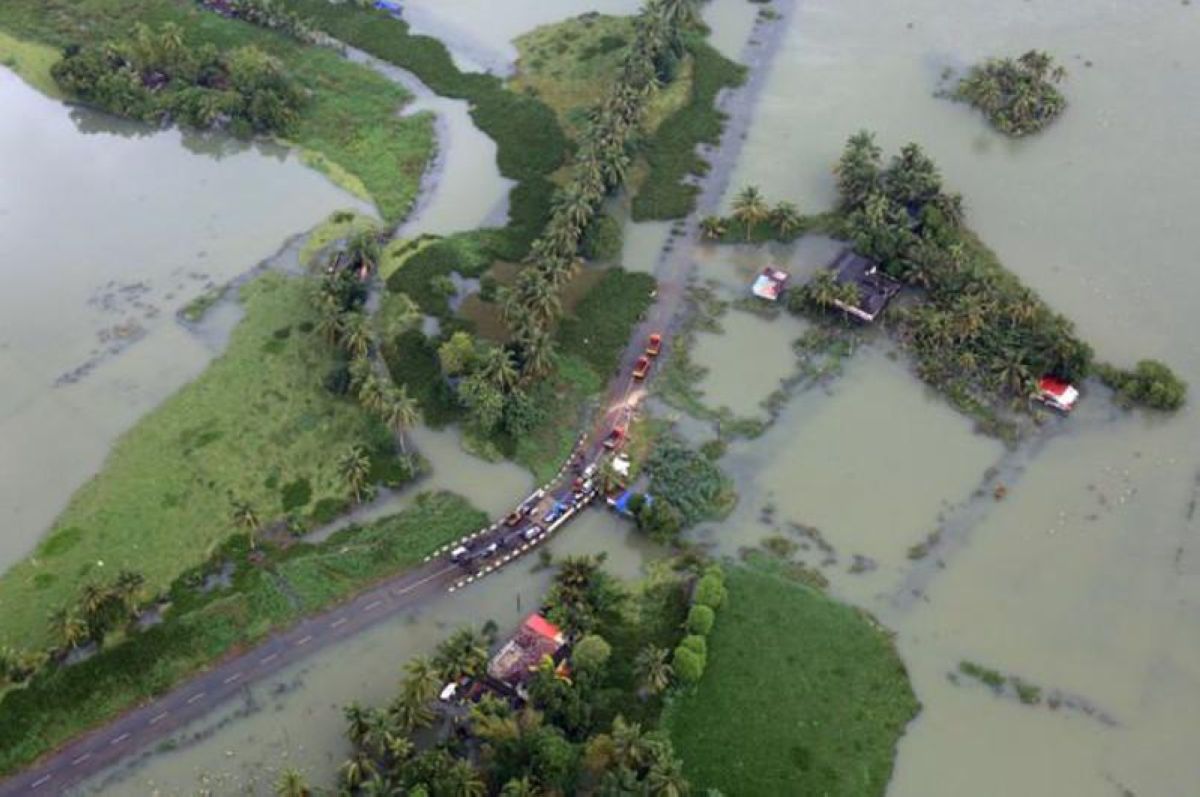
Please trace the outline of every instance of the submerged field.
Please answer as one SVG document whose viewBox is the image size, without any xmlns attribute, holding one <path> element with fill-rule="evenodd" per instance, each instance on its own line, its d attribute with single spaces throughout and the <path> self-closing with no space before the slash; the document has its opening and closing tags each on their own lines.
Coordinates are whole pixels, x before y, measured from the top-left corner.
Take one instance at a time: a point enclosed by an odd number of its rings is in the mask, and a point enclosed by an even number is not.
<svg viewBox="0 0 1200 797">
<path fill-rule="evenodd" d="M 389 432 L 358 404 L 326 391 L 322 381 L 333 363 L 333 352 L 315 331 L 306 281 L 270 273 L 248 284 L 241 292 L 247 315 L 234 332 L 228 349 L 198 378 L 141 421 L 117 443 L 101 472 L 79 491 L 36 552 L 0 577 L 0 645 L 34 649 L 49 643 L 46 614 L 75 600 L 83 583 L 110 580 L 123 568 L 144 574 L 149 594 L 167 587 L 181 571 L 204 560 L 218 543 L 236 531 L 231 508 L 234 499 L 251 503 L 263 524 L 290 514 L 302 519 L 326 515 L 344 505 L 348 492 L 335 464 L 340 453 L 353 444 L 361 444 L 382 459 L 390 456 L 393 444 Z"/>
<path fill-rule="evenodd" d="M 860 797 L 883 794 L 891 775 L 897 741 L 919 708 L 902 664 L 886 634 L 863 614 L 763 566 L 732 568 L 727 574 L 728 606 L 722 608 L 708 642 L 708 667 L 696 690 L 674 703 L 665 722 L 689 779 L 698 787 L 714 787 L 730 797 L 775 794 Z"/>
<path fill-rule="evenodd" d="M 210 43 L 222 51 L 251 44 L 276 57 L 309 93 L 300 118 L 286 136 L 307 154 L 309 163 L 352 191 L 372 200 L 386 220 L 399 220 L 410 210 L 419 189 L 420 178 L 435 146 L 431 115 L 400 116 L 410 93 L 368 68 L 350 63 L 332 49 L 301 44 L 287 36 L 202 10 L 197 3 L 169 0 L 7 0 L 0 5 L 0 60 L 13 61 L 15 70 L 36 87 L 47 91 L 55 88 L 50 77 L 47 49 L 26 44 L 31 41 L 57 48 L 127 37 L 137 22 L 153 27 L 169 22 L 181 26 L 187 44 Z"/>
</svg>

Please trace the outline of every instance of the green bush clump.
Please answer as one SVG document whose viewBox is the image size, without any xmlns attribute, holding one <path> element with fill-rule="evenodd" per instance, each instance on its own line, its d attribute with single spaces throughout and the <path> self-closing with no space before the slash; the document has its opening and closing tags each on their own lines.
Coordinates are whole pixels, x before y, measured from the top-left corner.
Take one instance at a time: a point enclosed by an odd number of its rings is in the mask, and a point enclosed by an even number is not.
<svg viewBox="0 0 1200 797">
<path fill-rule="evenodd" d="M 972 67 L 966 76 L 960 80 L 950 96 L 954 99 L 966 102 L 983 112 L 994 126 L 1007 135 L 1018 137 L 1040 131 L 1060 115 L 1068 103 L 1056 85 L 1066 77 L 1066 69 L 1054 63 L 1054 58 L 1045 52 L 1031 50 L 1016 58 L 990 59 L 982 64 Z"/>
<path fill-rule="evenodd" d="M 707 657 L 707 644 L 704 636 L 694 634 L 690 634 L 681 641 L 680 646 L 688 649 L 695 653 L 703 659 Z"/>
<path fill-rule="evenodd" d="M 710 633 L 715 621 L 715 612 L 711 607 L 701 604 L 695 604 L 689 610 L 685 628 L 689 634 L 696 634 L 706 636 Z"/>
<path fill-rule="evenodd" d="M 297 121 L 303 100 L 302 92 L 277 59 L 250 45 L 221 53 L 214 45 L 191 46 L 184 40 L 182 28 L 169 23 L 156 30 L 137 23 L 131 38 L 84 46 L 68 46 L 62 60 L 51 69 L 55 79 L 64 90 L 110 112 L 147 122 L 160 123 L 173 119 L 200 130 L 223 126 L 238 134 L 286 132 Z"/>
<path fill-rule="evenodd" d="M 706 658 L 687 647 L 681 646 L 675 648 L 672 658 L 672 668 L 677 678 L 686 685 L 695 685 L 701 680 L 706 666 Z"/>
<path fill-rule="evenodd" d="M 441 370 L 436 343 L 428 338 L 419 330 L 413 329 L 404 332 L 392 340 L 383 342 L 383 355 L 393 381 L 396 385 L 404 387 L 420 407 L 423 421 L 432 428 L 441 428 L 460 419 L 462 415 L 462 409 L 453 389 L 444 378 Z"/>
<path fill-rule="evenodd" d="M 1187 384 L 1173 373 L 1169 367 L 1156 360 L 1141 360 L 1132 370 L 1120 369 L 1108 364 L 1102 364 L 1097 367 L 1097 373 L 1102 382 L 1116 392 L 1118 402 L 1126 406 L 1138 405 L 1159 410 L 1174 411 L 1182 406 L 1186 398 Z"/>
<path fill-rule="evenodd" d="M 702 577 L 696 584 L 693 600 L 694 605 L 708 608 L 714 611 L 722 606 L 726 597 L 726 590 L 720 579 L 714 575 L 710 574 Z"/>
<path fill-rule="evenodd" d="M 585 258 L 592 260 L 609 261 L 616 260 L 621 254 L 623 243 L 623 237 L 620 223 L 610 214 L 605 213 L 597 216 L 585 233 L 581 246 L 581 252 Z"/>
<path fill-rule="evenodd" d="M 686 446 L 676 438 L 666 437 L 658 444 L 645 465 L 650 477 L 650 491 L 656 502 L 663 501 L 671 505 L 679 512 L 685 527 L 704 520 L 718 517 L 730 509 L 735 499 L 729 480 L 711 460 Z"/>
<path fill-rule="evenodd" d="M 283 486 L 281 493 L 281 507 L 283 512 L 287 513 L 305 506 L 311 499 L 312 495 L 311 484 L 307 478 L 299 478 Z"/>
</svg>

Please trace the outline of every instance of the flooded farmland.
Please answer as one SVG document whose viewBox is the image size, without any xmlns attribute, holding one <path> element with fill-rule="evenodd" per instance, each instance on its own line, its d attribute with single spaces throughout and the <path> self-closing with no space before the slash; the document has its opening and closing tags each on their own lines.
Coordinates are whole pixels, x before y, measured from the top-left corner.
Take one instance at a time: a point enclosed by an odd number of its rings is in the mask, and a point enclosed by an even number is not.
<svg viewBox="0 0 1200 797">
<path fill-rule="evenodd" d="M 98 469 L 115 437 L 180 386 L 196 376 L 216 353 L 177 324 L 174 314 L 192 300 L 254 266 L 288 239 L 338 208 L 368 209 L 280 147 L 147 128 L 64 106 L 37 93 L 9 71 L 0 71 L 0 238 L 6 245 L 0 302 L 0 522 L 0 568 L 26 555 L 73 492 Z"/>
<path fill-rule="evenodd" d="M 732 519 L 703 533 L 727 553 L 780 533 L 802 544 L 800 555 L 829 578 L 832 592 L 868 609 L 893 629 L 924 709 L 901 743 L 891 795 L 1187 795 L 1200 780 L 1200 768 L 1189 748 L 1200 700 L 1196 495 L 1200 458 L 1200 416 L 1195 401 L 1171 418 L 1113 410 L 1103 389 L 1092 385 L 1081 410 L 1012 452 L 971 433 L 970 426 L 879 350 L 857 352 L 829 389 L 797 396 L 765 437 L 733 446 L 724 463 L 736 479 L 744 499 Z M 1190 261 L 1200 242 L 1190 211 L 1200 200 L 1200 154 L 1187 143 L 1200 137 L 1196 81 L 1200 16 L 1185 4 L 1073 2 L 1049 6 L 1015 2 L 956 4 L 953 14 L 935 2 L 801 2 L 746 143 L 732 188 L 756 183 L 771 200 L 791 199 L 807 210 L 821 210 L 834 199 L 830 169 L 847 135 L 860 128 L 873 129 L 887 152 L 913 139 L 940 164 L 948 184 L 965 195 L 969 222 L 1012 270 L 1076 323 L 1102 358 L 1125 364 L 1143 355 L 1167 360 L 1192 386 L 1200 384 L 1200 355 L 1191 311 L 1200 299 L 1200 278 Z M 942 68 L 1041 47 L 1067 62 L 1069 109 L 1046 133 L 1015 143 L 992 132 L 977 113 L 932 97 Z M 964 659 L 1072 697 L 1027 705 L 966 679 L 949 677 Z M 804 535 L 815 528 L 832 556 Z"/>
<path fill-rule="evenodd" d="M 763 437 L 735 442 L 721 463 L 739 485 L 740 501 L 731 517 L 696 534 L 728 557 L 773 535 L 793 541 L 797 557 L 830 581 L 830 592 L 868 610 L 893 630 L 924 709 L 902 742 L 890 794 L 905 797 L 980 795 L 1190 795 L 1200 779 L 1193 742 L 1200 712 L 1200 570 L 1195 503 L 1200 492 L 1200 414 L 1195 401 L 1170 418 L 1114 410 L 1102 388 L 1092 384 L 1079 411 L 1011 451 L 985 436 L 911 376 L 905 360 L 878 342 L 856 351 L 830 383 L 795 394 Z M 945 3 L 800 0 L 735 173 L 732 190 L 753 182 L 769 197 L 819 211 L 834 199 L 829 169 L 849 133 L 866 126 L 888 150 L 915 139 L 939 162 L 948 184 L 966 197 L 970 224 L 1014 272 L 1076 323 L 1104 360 L 1160 357 L 1200 389 L 1200 360 L 1191 313 L 1200 301 L 1200 232 L 1189 216 L 1200 203 L 1199 14 L 1189 4 L 1071 0 L 1050 6 L 1017 1 Z M 193 285 L 226 280 L 332 209 L 353 203 L 284 154 L 238 150 L 216 158 L 187 151 L 173 132 L 131 142 L 110 130 L 81 137 L 63 111 L 0 71 L 0 104 L 53 105 L 46 124 L 63 128 L 56 160 L 81 147 L 73 168 L 0 158 L 22 193 L 0 202 L 0 228 L 17 248 L 0 323 L 0 371 L 19 376 L 0 396 L 0 511 L 11 514 L 0 547 L 0 564 L 24 554 L 73 489 L 97 467 L 114 435 L 202 368 L 212 353 L 169 321 Z M 535 603 L 549 576 L 527 559 L 456 597 L 383 625 L 266 682 L 150 756 L 98 778 L 83 791 L 113 794 L 267 793 L 279 767 L 296 766 L 325 783 L 345 752 L 339 708 L 350 700 L 378 703 L 392 694 L 400 664 L 460 624 L 494 618 L 503 629 Z M 1070 69 L 1067 114 L 1043 134 L 1016 144 L 991 132 L 975 113 L 931 96 L 943 69 L 1031 47 L 1055 52 Z M 723 335 L 699 335 L 694 358 L 710 370 L 703 387 L 707 402 L 749 415 L 788 371 L 797 322 L 729 312 Z M 448 38 L 462 64 L 503 71 L 515 56 L 508 40 L 535 25 L 595 7 L 624 13 L 637 3 L 507 3 L 502 25 L 481 25 L 484 3 L 410 3 L 415 28 Z M 419 431 L 416 442 L 435 465 L 430 485 L 457 490 L 494 513 L 532 486 L 516 467 L 486 465 L 463 453 L 456 434 Z M 800 279 L 833 254 L 829 241 L 805 240 L 789 247 L 697 249 L 697 276 L 736 300 L 759 267 L 780 261 Z M 592 512 L 551 543 L 556 555 L 604 550 L 617 574 L 632 575 L 653 555 L 608 516 Z M 1017 677 L 1063 699 L 1031 705 L 952 674 L 965 659 Z M 98 337 L 130 316 L 149 331 L 134 347 L 57 389 L 54 381 L 94 357 Z M 736 56 L 747 4 L 718 0 L 705 11 L 721 50 Z M 667 224 L 627 226 L 627 267 L 648 271 L 668 235 Z M 465 216 L 434 203 L 430 224 L 448 231 L 495 206 L 479 200 Z M 45 184 L 44 217 L 31 220 L 24 180 Z M 22 152 L 15 124 L 0 118 L 0 150 Z M 81 309 L 68 328 L 43 321 L 59 307 Z M 146 223 L 147 213 L 166 209 L 185 229 Z M 103 311 L 108 281 L 122 307 L 116 314 Z M 151 281 L 151 299 L 121 286 Z M 163 307 L 157 321 L 135 302 Z"/>
</svg>

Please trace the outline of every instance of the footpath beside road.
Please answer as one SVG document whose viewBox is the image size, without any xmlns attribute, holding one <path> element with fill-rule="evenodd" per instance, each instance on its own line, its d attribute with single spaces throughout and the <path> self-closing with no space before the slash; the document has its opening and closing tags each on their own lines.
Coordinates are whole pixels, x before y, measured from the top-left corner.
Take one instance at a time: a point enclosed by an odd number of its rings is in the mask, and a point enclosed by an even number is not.
<svg viewBox="0 0 1200 797">
<path fill-rule="evenodd" d="M 470 586 L 462 570 L 442 552 L 418 568 L 396 576 L 327 611 L 304 620 L 248 651 L 226 659 L 164 695 L 70 742 L 29 769 L 0 782 L 0 797 L 34 794 L 57 794 L 104 770 L 137 751 L 157 743 L 241 693 L 249 685 L 396 614 Z M 577 449 L 590 462 L 602 451 L 603 440 L 612 428 L 625 425 L 642 394 L 629 375 L 651 332 L 661 332 L 667 351 L 686 311 L 687 288 L 694 270 L 699 218 L 717 212 L 728 186 L 772 61 L 781 46 L 796 5 L 795 0 L 775 0 L 773 19 L 758 18 L 739 59 L 747 68 L 746 83 L 719 96 L 718 107 L 727 117 L 720 144 L 702 149 L 711 169 L 695 183 L 700 190 L 695 211 L 681 223 L 682 234 L 661 250 L 653 272 L 658 282 L 657 299 L 622 355 L 620 371 L 610 384 L 604 409 Z M 568 488 L 572 473 L 565 465 L 547 491 L 548 495 Z M 499 523 L 482 531 L 477 539 L 484 544 L 505 531 Z"/>
</svg>

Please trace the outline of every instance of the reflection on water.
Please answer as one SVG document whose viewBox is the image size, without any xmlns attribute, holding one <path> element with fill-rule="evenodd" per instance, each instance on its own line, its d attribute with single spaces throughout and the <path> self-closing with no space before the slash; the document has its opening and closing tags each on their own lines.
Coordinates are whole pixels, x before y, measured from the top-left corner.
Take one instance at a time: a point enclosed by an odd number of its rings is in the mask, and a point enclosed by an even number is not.
<svg viewBox="0 0 1200 797">
<path fill-rule="evenodd" d="M 276 146 L 246 144 L 218 136 L 195 136 L 147 128 L 63 105 L 39 95 L 6 70 L 0 70 L 0 239 L 6 248 L 0 280 L 0 568 L 26 554 L 78 486 L 98 469 L 114 438 L 150 408 L 199 373 L 214 353 L 175 324 L 174 312 L 211 286 L 223 283 L 271 253 L 282 241 L 340 207 L 366 208 Z"/>
<path fill-rule="evenodd" d="M 228 706 L 179 733 L 180 751 L 151 753 L 138 762 L 129 762 L 81 787 L 81 793 L 190 795 L 205 787 L 216 794 L 249 793 L 268 795 L 280 769 L 293 766 L 305 772 L 313 785 L 332 786 L 337 768 L 349 750 L 344 739 L 342 706 L 356 700 L 365 705 L 381 705 L 394 696 L 404 661 L 415 655 L 429 653 L 454 627 L 494 620 L 503 631 L 514 627 L 523 615 L 535 609 L 550 580 L 552 570 L 535 570 L 536 557 L 527 557 L 469 588 L 443 597 L 405 616 L 394 618 L 329 650 L 325 650 L 247 691 L 241 703 Z M 622 578 L 638 578 L 643 562 L 655 553 L 640 536 L 605 510 L 596 509 L 583 513 L 566 534 L 557 535 L 548 545 L 555 558 L 579 554 L 606 553 L 606 568 Z"/>
</svg>

